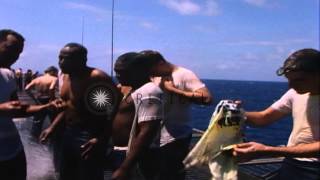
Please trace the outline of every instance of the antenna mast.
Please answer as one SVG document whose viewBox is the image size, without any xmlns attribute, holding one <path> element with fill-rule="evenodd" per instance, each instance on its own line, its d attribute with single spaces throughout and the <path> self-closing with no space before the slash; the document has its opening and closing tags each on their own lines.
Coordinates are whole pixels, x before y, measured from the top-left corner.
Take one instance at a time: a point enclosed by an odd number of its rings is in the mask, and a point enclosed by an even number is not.
<svg viewBox="0 0 320 180">
<path fill-rule="evenodd" d="M 82 30 L 81 43 L 83 46 L 84 38 L 84 16 L 82 16 Z"/>
<path fill-rule="evenodd" d="M 112 0 L 112 19 L 111 23 L 112 21 L 111 32 L 111 67 L 110 74 L 112 78 L 113 76 L 113 65 L 114 49 L 114 44 L 113 40 L 114 42 L 113 36 L 114 38 L 114 0 Z"/>
</svg>

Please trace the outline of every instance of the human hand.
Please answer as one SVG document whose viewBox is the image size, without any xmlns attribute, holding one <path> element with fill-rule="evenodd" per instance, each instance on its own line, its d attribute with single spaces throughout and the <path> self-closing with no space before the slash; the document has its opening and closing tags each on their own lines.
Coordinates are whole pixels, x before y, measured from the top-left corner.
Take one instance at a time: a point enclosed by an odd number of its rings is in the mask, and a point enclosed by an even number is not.
<svg viewBox="0 0 320 180">
<path fill-rule="evenodd" d="M 240 100 L 234 100 L 234 103 L 237 104 L 238 107 L 242 107 L 242 101 Z"/>
<path fill-rule="evenodd" d="M 233 155 L 239 158 L 237 159 L 241 161 L 246 161 L 257 157 L 263 155 L 268 152 L 268 147 L 270 147 L 263 144 L 255 142 L 247 142 L 249 143 L 245 143 L 237 144 L 233 149 Z"/>
<path fill-rule="evenodd" d="M 88 158 L 93 150 L 95 145 L 98 143 L 98 139 L 97 138 L 93 138 L 91 139 L 87 142 L 85 144 L 81 145 L 81 149 L 84 151 L 81 153 L 81 157 L 84 159 L 88 159 Z"/>
<path fill-rule="evenodd" d="M 172 91 L 172 89 L 176 88 L 174 85 L 172 77 L 168 77 L 169 76 L 165 77 L 162 77 L 160 85 L 160 87 L 166 90 L 171 91 Z"/>
<path fill-rule="evenodd" d="M 115 180 L 125 180 L 129 179 L 129 173 L 128 173 L 129 171 L 124 169 L 120 167 L 121 168 L 119 168 L 112 174 L 112 178 L 110 179 Z"/>
<path fill-rule="evenodd" d="M 52 133 L 53 129 L 50 127 L 48 127 L 48 128 L 42 131 L 39 137 L 40 144 L 41 143 L 45 143 L 48 139 L 49 137 Z"/>
<path fill-rule="evenodd" d="M 66 102 L 64 101 L 60 98 L 58 99 L 56 99 L 48 103 L 49 107 L 50 108 L 54 109 L 56 111 L 61 111 L 65 109 L 66 107 Z"/>
<path fill-rule="evenodd" d="M 1 103 L 0 106 L 1 111 L 4 112 L 5 115 L 14 116 L 15 116 L 22 113 L 23 109 L 25 112 L 25 109 L 30 105 L 22 105 L 20 101 L 8 101 L 10 102 Z"/>
</svg>

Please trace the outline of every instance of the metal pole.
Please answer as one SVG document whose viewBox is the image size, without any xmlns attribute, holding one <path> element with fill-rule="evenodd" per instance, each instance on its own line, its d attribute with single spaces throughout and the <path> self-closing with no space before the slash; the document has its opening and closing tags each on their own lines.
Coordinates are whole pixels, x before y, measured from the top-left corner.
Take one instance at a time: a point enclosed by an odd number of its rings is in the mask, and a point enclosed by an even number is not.
<svg viewBox="0 0 320 180">
<path fill-rule="evenodd" d="M 114 0 L 112 0 L 112 19 L 111 23 L 112 21 L 111 32 L 111 68 L 110 73 L 112 78 L 113 76 L 113 63 L 114 53 L 113 55 L 114 51 L 114 44 L 113 40 L 114 42 L 113 36 L 114 38 Z"/>
</svg>

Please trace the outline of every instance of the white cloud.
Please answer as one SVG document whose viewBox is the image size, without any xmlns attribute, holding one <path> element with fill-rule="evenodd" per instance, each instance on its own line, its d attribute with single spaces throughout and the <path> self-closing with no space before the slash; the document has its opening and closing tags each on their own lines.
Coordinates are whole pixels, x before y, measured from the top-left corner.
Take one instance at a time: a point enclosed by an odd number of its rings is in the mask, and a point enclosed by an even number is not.
<svg viewBox="0 0 320 180">
<path fill-rule="evenodd" d="M 173 10 L 182 15 L 204 15 L 211 16 L 219 14 L 219 9 L 218 4 L 214 1 L 216 0 L 208 0 L 204 3 L 202 4 L 196 3 L 191 0 L 160 0 L 161 3 L 168 8 Z"/>
<path fill-rule="evenodd" d="M 71 2 L 67 2 L 63 4 L 65 5 L 64 6 L 69 9 L 75 9 L 87 12 L 95 15 L 99 17 L 100 18 L 106 17 L 109 13 L 109 11 L 107 11 L 101 8 L 88 4 L 80 3 Z"/>
<path fill-rule="evenodd" d="M 266 0 L 244 0 L 245 2 L 251 5 L 261 7 L 265 5 L 266 4 Z"/>
<path fill-rule="evenodd" d="M 160 2 L 164 4 L 167 7 L 173 10 L 178 12 L 179 14 L 184 15 L 190 15 L 197 14 L 200 10 L 201 9 L 199 5 L 190 1 L 191 0 L 161 0 Z"/>
</svg>

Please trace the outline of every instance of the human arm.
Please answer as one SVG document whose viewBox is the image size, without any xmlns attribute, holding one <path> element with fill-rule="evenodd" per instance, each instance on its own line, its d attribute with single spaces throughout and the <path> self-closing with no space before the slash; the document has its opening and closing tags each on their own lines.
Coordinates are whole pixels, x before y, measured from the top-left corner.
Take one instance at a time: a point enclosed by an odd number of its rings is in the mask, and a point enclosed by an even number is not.
<svg viewBox="0 0 320 180">
<path fill-rule="evenodd" d="M 154 120 L 152 121 L 144 122 L 139 124 L 139 131 L 136 137 L 134 137 L 132 141 L 132 145 L 130 151 L 125 160 L 121 165 L 120 168 L 115 171 L 112 176 L 112 179 L 117 180 L 127 179 L 129 178 L 129 174 L 134 166 L 137 162 L 143 153 L 150 145 L 152 141 L 155 136 L 160 124 L 158 120 Z"/>
<path fill-rule="evenodd" d="M 22 108 L 20 101 L 19 103 L 19 101 L 7 101 L 9 102 L 0 103 L 0 116 L 8 116 L 12 117 L 12 115 L 17 114 L 22 111 L 23 106 Z"/>
<path fill-rule="evenodd" d="M 159 131 L 160 125 L 161 120 L 163 120 L 163 105 L 160 99 L 154 97 L 146 99 L 142 98 L 139 104 L 136 108 L 136 115 L 138 122 L 137 127 L 139 128 L 131 130 L 136 130 L 137 134 L 131 133 L 133 134 L 131 142 L 129 145 L 129 151 L 126 158 L 117 171 L 113 175 L 113 179 L 118 179 L 116 180 L 125 179 L 129 176 L 129 173 L 136 163 L 147 149 L 148 149 Z M 134 99 L 142 92 L 134 91 L 132 95 L 128 97 L 129 100 Z M 135 120 L 133 123 L 137 123 Z M 131 127 L 134 128 L 134 126 Z M 144 98 L 143 94 L 142 95 Z"/>
<path fill-rule="evenodd" d="M 34 115 L 36 113 L 50 109 L 58 109 L 62 108 L 63 104 L 62 106 L 61 103 L 57 101 L 54 101 L 44 105 L 35 105 L 23 104 L 19 101 L 7 101 L 9 102 L 1 103 L 0 106 L 0 114 L 1 116 L 18 117 L 26 117 Z"/>
<path fill-rule="evenodd" d="M 269 146 L 255 142 L 251 142 L 239 144 L 236 145 L 233 152 L 233 155 L 240 158 L 240 159 L 244 159 L 247 160 L 262 156 L 267 157 L 293 157 L 291 158 L 298 157 L 307 157 L 305 158 L 312 157 L 320 157 L 320 141 L 315 142 L 306 144 L 301 144 L 294 146 L 278 146 L 280 147 Z"/>
<path fill-rule="evenodd" d="M 246 121 L 249 125 L 258 126 L 263 126 L 268 125 L 276 121 L 277 120 L 282 118 L 287 115 L 287 113 L 277 110 L 271 107 L 268 108 L 262 111 L 254 112 L 245 112 L 245 114 L 247 121 Z"/>
<path fill-rule="evenodd" d="M 27 90 L 27 91 L 31 89 L 29 88 L 32 88 L 35 84 L 35 80 L 33 80 L 28 84 L 26 85 L 25 90 Z"/>
<path fill-rule="evenodd" d="M 56 87 L 57 89 L 58 83 L 58 78 L 54 77 L 52 77 L 52 80 L 49 87 L 49 93 L 50 99 L 51 101 L 55 99 Z"/>
<path fill-rule="evenodd" d="M 57 127 L 63 120 L 65 115 L 65 111 L 63 111 L 58 114 L 50 125 L 50 126 L 46 128 L 46 129 L 42 131 L 39 137 L 39 141 L 42 143 L 45 143 L 47 140 Z"/>
<path fill-rule="evenodd" d="M 193 102 L 197 104 L 210 105 L 212 102 L 212 96 L 208 89 L 206 87 L 202 87 L 192 91 L 193 90 L 183 90 L 176 87 L 175 87 L 173 82 L 172 79 L 171 79 L 167 77 L 163 77 L 161 82 L 161 86 L 165 89 L 170 92 L 187 98 Z"/>
</svg>

